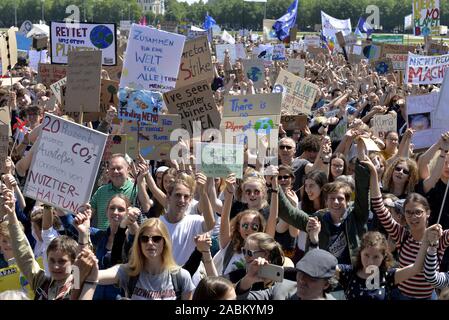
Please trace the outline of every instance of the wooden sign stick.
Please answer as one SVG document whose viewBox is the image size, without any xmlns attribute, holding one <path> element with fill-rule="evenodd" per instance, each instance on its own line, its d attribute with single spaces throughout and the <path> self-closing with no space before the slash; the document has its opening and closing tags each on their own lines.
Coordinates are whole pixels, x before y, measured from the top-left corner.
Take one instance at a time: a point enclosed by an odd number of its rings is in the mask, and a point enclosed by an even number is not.
<svg viewBox="0 0 449 320">
<path fill-rule="evenodd" d="M 82 126 L 83 122 L 83 105 L 81 105 L 80 108 L 79 122 Z"/>
</svg>

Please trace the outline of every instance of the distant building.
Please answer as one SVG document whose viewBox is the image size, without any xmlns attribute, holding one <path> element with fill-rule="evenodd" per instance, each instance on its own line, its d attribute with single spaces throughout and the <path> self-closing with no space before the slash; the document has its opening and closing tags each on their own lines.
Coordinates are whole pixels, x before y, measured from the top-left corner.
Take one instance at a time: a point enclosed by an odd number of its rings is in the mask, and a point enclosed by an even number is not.
<svg viewBox="0 0 449 320">
<path fill-rule="evenodd" d="M 164 15 L 165 13 L 165 0 L 137 0 L 137 2 L 142 8 L 144 12 L 152 12 L 157 15 Z"/>
</svg>

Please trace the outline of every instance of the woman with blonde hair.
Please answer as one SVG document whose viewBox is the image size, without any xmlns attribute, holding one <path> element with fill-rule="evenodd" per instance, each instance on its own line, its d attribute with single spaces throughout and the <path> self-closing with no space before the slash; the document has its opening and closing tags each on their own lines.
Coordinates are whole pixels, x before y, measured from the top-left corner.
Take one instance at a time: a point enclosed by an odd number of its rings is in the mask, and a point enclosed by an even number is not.
<svg viewBox="0 0 449 320">
<path fill-rule="evenodd" d="M 163 222 L 156 218 L 150 218 L 143 223 L 137 233 L 131 251 L 129 263 L 117 265 L 106 270 L 100 270 L 98 273 L 98 283 L 101 285 L 109 285 L 113 284 L 117 285 L 126 292 L 127 298 L 134 300 L 173 300 L 177 299 L 190 300 L 195 287 L 188 272 L 177 265 L 172 254 L 172 243 L 167 228 Z"/>
<path fill-rule="evenodd" d="M 393 194 L 400 198 L 404 198 L 410 193 L 414 192 L 417 183 L 419 178 L 417 165 L 415 161 L 411 159 L 407 158 L 398 158 L 389 166 L 385 172 L 383 180 L 383 192 L 388 192 Z"/>
</svg>

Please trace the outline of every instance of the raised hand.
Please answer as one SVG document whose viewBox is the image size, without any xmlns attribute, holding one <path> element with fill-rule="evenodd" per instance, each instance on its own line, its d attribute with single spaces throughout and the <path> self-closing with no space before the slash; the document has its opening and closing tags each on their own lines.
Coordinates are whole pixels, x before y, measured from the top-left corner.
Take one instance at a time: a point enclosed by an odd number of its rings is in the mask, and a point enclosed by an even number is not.
<svg viewBox="0 0 449 320">
<path fill-rule="evenodd" d="M 210 249 L 212 245 L 212 241 L 210 235 L 207 233 L 203 233 L 205 234 L 200 234 L 194 237 L 194 240 L 198 251 L 202 252 L 206 252 L 211 250 Z"/>
<path fill-rule="evenodd" d="M 89 232 L 90 226 L 90 220 L 92 215 L 92 211 L 90 203 L 86 203 L 79 208 L 74 218 L 73 224 L 76 229 L 81 233 L 86 234 Z"/>
<path fill-rule="evenodd" d="M 308 234 L 311 242 L 315 244 L 318 244 L 319 242 L 319 234 L 321 230 L 321 224 L 317 217 L 309 217 L 308 223 L 307 223 L 306 227 L 306 231 Z"/>
<path fill-rule="evenodd" d="M 441 225 L 440 224 L 436 224 L 427 228 L 425 231 L 424 237 L 425 241 L 427 241 L 430 246 L 435 246 L 438 244 L 439 240 L 443 234 L 443 230 Z"/>
<path fill-rule="evenodd" d="M 207 178 L 203 173 L 196 173 L 195 175 L 196 185 L 200 193 L 205 193 L 207 192 L 206 188 Z"/>
</svg>

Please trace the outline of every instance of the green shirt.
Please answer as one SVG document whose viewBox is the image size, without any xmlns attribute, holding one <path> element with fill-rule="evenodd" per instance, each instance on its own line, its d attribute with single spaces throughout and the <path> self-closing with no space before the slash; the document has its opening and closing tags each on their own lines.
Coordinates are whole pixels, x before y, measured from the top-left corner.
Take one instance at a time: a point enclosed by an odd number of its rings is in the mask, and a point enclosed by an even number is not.
<svg viewBox="0 0 449 320">
<path fill-rule="evenodd" d="M 128 179 L 122 187 L 118 188 L 115 187 L 110 183 L 99 188 L 92 197 L 90 203 L 92 208 L 95 212 L 96 219 L 95 220 L 94 226 L 101 230 L 105 230 L 108 228 L 109 224 L 107 216 L 106 207 L 111 198 L 115 195 L 121 193 L 128 197 L 128 198 L 132 204 L 137 195 L 137 186 L 134 191 L 134 182 Z"/>
</svg>

